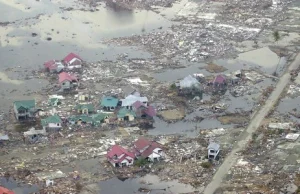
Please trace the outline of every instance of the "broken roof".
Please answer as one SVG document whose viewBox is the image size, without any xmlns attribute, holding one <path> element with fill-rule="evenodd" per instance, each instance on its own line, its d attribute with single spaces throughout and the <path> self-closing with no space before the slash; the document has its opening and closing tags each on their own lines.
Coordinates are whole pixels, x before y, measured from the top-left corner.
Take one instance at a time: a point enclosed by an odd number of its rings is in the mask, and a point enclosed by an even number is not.
<svg viewBox="0 0 300 194">
<path fill-rule="evenodd" d="M 220 149 L 220 145 L 214 142 L 213 142 L 211 143 L 210 143 L 207 149 L 219 150 Z"/>
<path fill-rule="evenodd" d="M 70 63 L 74 58 L 78 59 L 82 61 L 82 60 L 77 54 L 73 53 L 69 53 L 64 59 L 65 64 L 66 63 Z"/>
<path fill-rule="evenodd" d="M 197 87 L 201 85 L 200 84 L 196 78 L 190 75 L 188 75 L 188 76 L 184 78 L 184 79 L 179 82 L 179 86 L 182 88 L 189 88 L 195 86 Z"/>
<path fill-rule="evenodd" d="M 35 100 L 24 100 L 22 101 L 15 101 L 14 104 L 16 107 L 16 109 L 18 109 L 22 107 L 26 109 L 30 109 L 35 108 Z"/>
<path fill-rule="evenodd" d="M 226 80 L 225 76 L 221 75 L 217 75 L 214 80 L 213 83 L 223 84 Z"/>
<path fill-rule="evenodd" d="M 118 99 L 114 97 L 109 96 L 107 97 L 102 98 L 101 102 L 101 106 L 104 107 L 116 107 L 118 103 L 119 100 Z"/>
<path fill-rule="evenodd" d="M 119 118 L 124 118 L 125 116 L 132 115 L 132 116 L 136 117 L 136 113 L 133 111 L 125 108 L 121 108 L 118 113 L 117 116 Z"/>
<path fill-rule="evenodd" d="M 33 127 L 28 130 L 29 131 L 24 132 L 24 136 L 39 135 L 46 135 L 47 134 L 45 129 L 39 130 L 37 130 Z"/>
<path fill-rule="evenodd" d="M 94 111 L 94 105 L 90 103 L 91 104 L 77 104 L 75 107 L 75 109 L 79 110 L 88 109 L 88 111 L 92 111 L 90 112 Z"/>
<path fill-rule="evenodd" d="M 137 109 L 141 107 L 146 107 L 142 102 L 138 101 L 134 102 L 132 106 Z"/>
<path fill-rule="evenodd" d="M 76 76 L 69 74 L 65 72 L 61 72 L 59 75 L 59 83 L 61 83 L 67 80 L 68 81 L 72 82 L 73 81 L 78 81 L 76 77 Z"/>
<path fill-rule="evenodd" d="M 0 133 L 0 140 L 5 141 L 9 140 L 9 139 L 8 135 L 3 135 L 5 134 Z"/>
<path fill-rule="evenodd" d="M 135 103 L 136 101 L 147 102 L 148 102 L 148 98 L 146 97 L 142 97 L 134 95 L 130 95 L 128 96 L 124 99 L 120 100 L 122 101 L 122 106 L 132 106 L 134 102 Z"/>
<path fill-rule="evenodd" d="M 135 157 L 134 153 L 129 152 L 129 151 L 122 147 L 118 145 L 113 145 L 110 150 L 107 154 L 107 157 L 111 159 L 116 155 L 118 157 L 119 157 L 124 154 L 125 155 L 130 157 L 133 158 Z M 119 160 L 121 163 L 121 159 L 125 159 L 123 157 Z"/>
<path fill-rule="evenodd" d="M 154 141 L 150 141 L 142 137 L 143 138 L 140 138 L 135 142 L 134 143 L 135 148 L 139 151 L 142 150 L 144 151 L 140 154 L 144 157 L 148 157 L 151 153 L 152 154 L 155 149 L 160 148 L 161 148 L 160 144 L 158 144 L 158 143 Z"/>
<path fill-rule="evenodd" d="M 62 122 L 61 118 L 57 115 L 52 115 L 54 116 L 50 116 L 46 118 L 41 120 L 42 126 L 46 126 L 50 123 L 61 123 Z"/>
<path fill-rule="evenodd" d="M 156 115 L 156 111 L 154 107 L 152 106 L 148 106 L 146 110 L 145 109 L 144 113 L 151 117 L 154 117 Z"/>
</svg>

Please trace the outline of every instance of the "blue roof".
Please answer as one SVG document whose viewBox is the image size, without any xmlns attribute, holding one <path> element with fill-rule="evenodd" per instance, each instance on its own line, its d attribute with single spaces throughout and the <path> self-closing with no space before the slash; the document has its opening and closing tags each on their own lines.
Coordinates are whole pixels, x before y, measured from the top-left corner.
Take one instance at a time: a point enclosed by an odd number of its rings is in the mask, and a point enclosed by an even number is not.
<svg viewBox="0 0 300 194">
<path fill-rule="evenodd" d="M 109 96 L 110 97 L 104 97 L 101 101 L 101 106 L 104 107 L 116 107 L 119 101 L 117 98 Z"/>
</svg>

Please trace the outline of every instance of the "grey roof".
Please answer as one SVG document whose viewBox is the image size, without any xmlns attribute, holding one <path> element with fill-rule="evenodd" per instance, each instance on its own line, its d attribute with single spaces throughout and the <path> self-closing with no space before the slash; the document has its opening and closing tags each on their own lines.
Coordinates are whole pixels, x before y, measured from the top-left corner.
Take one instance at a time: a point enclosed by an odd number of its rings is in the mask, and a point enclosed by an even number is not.
<svg viewBox="0 0 300 194">
<path fill-rule="evenodd" d="M 141 97 L 133 95 L 130 95 L 128 96 L 124 99 L 120 100 L 122 101 L 122 106 L 132 106 L 134 102 L 135 103 L 137 101 L 144 102 L 148 102 L 148 101 L 147 97 Z"/>
<path fill-rule="evenodd" d="M 211 143 L 210 143 L 207 149 L 219 150 L 220 149 L 220 145 L 214 142 L 213 142 Z"/>
<path fill-rule="evenodd" d="M 184 78 L 184 79 L 179 82 L 180 87 L 183 88 L 189 88 L 193 86 L 200 86 L 200 84 L 197 79 L 190 75 Z"/>
</svg>

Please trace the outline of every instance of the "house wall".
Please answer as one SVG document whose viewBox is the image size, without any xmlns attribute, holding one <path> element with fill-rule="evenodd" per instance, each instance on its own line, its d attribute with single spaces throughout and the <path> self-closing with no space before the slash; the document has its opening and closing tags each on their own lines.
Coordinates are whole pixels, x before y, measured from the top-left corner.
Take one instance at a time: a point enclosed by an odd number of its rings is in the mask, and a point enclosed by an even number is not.
<svg viewBox="0 0 300 194">
<path fill-rule="evenodd" d="M 127 158 L 131 159 L 131 162 L 130 162 L 126 159 L 124 159 L 124 160 L 120 162 L 120 166 L 122 166 L 123 163 L 125 163 L 127 167 L 128 166 L 133 165 L 133 158 L 129 157 Z"/>
<path fill-rule="evenodd" d="M 62 128 L 61 123 L 49 123 L 48 126 L 50 128 L 61 128 L 61 126 Z"/>
<path fill-rule="evenodd" d="M 66 80 L 65 82 L 64 80 L 61 84 L 61 88 L 64 89 L 70 89 L 71 85 L 71 82 Z"/>
<path fill-rule="evenodd" d="M 153 150 L 152 154 L 151 154 L 147 157 L 152 161 L 154 161 L 154 158 L 157 158 L 158 160 L 162 158 L 164 156 L 164 152 L 163 154 L 162 149 L 158 148 L 157 148 Z M 158 152 L 161 151 L 161 152 L 159 155 Z"/>
<path fill-rule="evenodd" d="M 77 68 L 81 68 L 82 62 L 80 59 L 76 58 L 75 58 L 71 60 L 68 65 L 69 67 L 73 67 L 72 66 Z"/>
</svg>

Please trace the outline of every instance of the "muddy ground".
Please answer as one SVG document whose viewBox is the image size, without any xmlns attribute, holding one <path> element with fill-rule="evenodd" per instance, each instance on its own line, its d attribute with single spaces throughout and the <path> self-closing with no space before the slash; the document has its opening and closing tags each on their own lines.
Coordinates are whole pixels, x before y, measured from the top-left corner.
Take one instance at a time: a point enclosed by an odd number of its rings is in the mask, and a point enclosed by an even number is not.
<svg viewBox="0 0 300 194">
<path fill-rule="evenodd" d="M 46 1 L 12 1 L 0 0 L 0 9 L 5 17 L 1 17 L 0 77 L 1 91 L 1 132 L 8 133 L 11 139 L 1 149 L 1 175 L 7 172 L 21 184 L 21 193 L 29 193 L 45 187 L 45 183 L 37 179 L 38 173 L 59 170 L 66 174 L 66 178 L 58 179 L 59 184 L 44 189 L 59 191 L 67 193 L 76 192 L 77 187 L 72 178 L 72 173 L 77 170 L 80 174 L 80 182 L 84 187 L 81 192 L 109 193 L 108 184 L 119 183 L 114 177 L 119 174 L 129 179 L 123 183 L 125 192 L 130 193 L 137 192 L 140 187 L 156 189 L 158 193 L 179 192 L 178 186 L 186 187 L 180 193 L 201 192 L 204 188 L 251 118 L 252 113 L 262 105 L 268 93 L 266 89 L 276 83 L 273 73 L 280 75 L 284 72 L 291 56 L 297 51 L 299 39 L 299 24 L 297 20 L 291 19 L 299 15 L 297 2 L 285 1 L 275 7 L 268 1 L 240 1 L 236 4 L 229 1 L 213 1 L 197 2 L 184 0 L 180 1 L 130 1 L 120 1 L 116 4 L 94 1 L 74 1 L 66 2 L 58 0 Z M 37 122 L 22 127 L 16 123 L 10 110 L 12 101 L 35 97 L 39 106 L 46 109 L 46 113 L 50 111 L 47 106 L 48 95 L 56 94 L 56 76 L 44 73 L 41 68 L 44 61 L 62 58 L 70 52 L 75 52 L 86 60 L 86 66 L 80 76 L 82 82 L 80 92 L 92 94 L 94 104 L 105 94 L 114 94 L 123 97 L 135 89 L 148 98 L 158 111 L 158 117 L 155 117 L 154 129 L 148 130 L 142 129 L 139 133 L 131 135 L 125 133 L 117 126 L 112 128 L 66 127 L 52 143 L 47 141 L 37 144 L 25 144 L 22 140 L 22 132 L 32 126 L 38 126 Z M 127 169 L 123 172 L 115 171 L 106 162 L 103 154 L 114 140 L 125 146 L 141 135 L 159 138 L 164 141 L 168 159 L 160 164 L 155 164 L 140 171 L 135 168 Z M 259 83 L 248 80 L 242 82 L 238 88 L 231 87 L 223 94 L 215 95 L 206 89 L 202 101 L 178 96 L 170 86 L 176 81 L 190 74 L 201 73 L 209 80 L 220 73 L 227 74 L 242 69 L 259 71 Z M 243 155 L 247 162 L 241 164 L 269 172 L 266 177 L 276 171 L 278 176 L 272 175 L 274 182 L 278 182 L 280 176 L 287 176 L 286 171 L 278 171 L 279 167 L 275 165 L 271 168 L 259 164 L 263 163 L 257 153 L 266 152 L 263 146 L 255 147 L 259 144 L 268 146 L 269 139 L 282 137 L 285 132 L 268 133 L 263 129 L 262 135 L 258 135 Z M 220 161 L 207 165 L 206 147 L 210 139 L 219 142 L 222 149 Z M 62 106 L 56 109 L 62 115 L 68 115 L 74 102 L 74 94 L 67 94 Z M 246 182 L 233 182 L 242 176 L 246 176 L 247 183 L 253 174 L 232 175 L 232 182 L 222 190 L 232 190 L 232 185 Z M 296 100 L 287 99 L 279 110 L 281 115 L 289 106 L 294 107 Z M 255 188 L 262 189 L 283 188 L 282 184 L 264 184 L 262 187 L 261 182 Z M 281 37 L 275 44 L 272 34 L 275 30 L 279 30 Z M 279 160 L 268 152 L 265 161 L 271 162 Z M 211 107 L 225 103 L 224 109 L 216 111 Z M 28 171 L 16 170 L 23 162 Z M 10 181 L 7 187 L 16 189 L 18 185 Z M 290 159 L 292 168 L 296 166 L 295 159 Z M 256 152 L 255 162 L 250 160 Z M 295 172 L 291 180 L 297 180 Z M 121 186 L 116 188 L 116 194 L 120 191 Z M 133 182 L 136 186 L 128 189 Z M 146 174 L 150 174 L 143 178 L 138 177 Z M 158 184 L 156 179 L 164 180 Z M 242 170 L 249 169 L 242 165 Z M 35 185 L 28 189 L 28 184 Z M 236 90 L 240 95 L 234 96 Z M 141 81 L 136 82 L 137 76 Z M 294 148 L 288 151 L 294 152 Z"/>
</svg>

